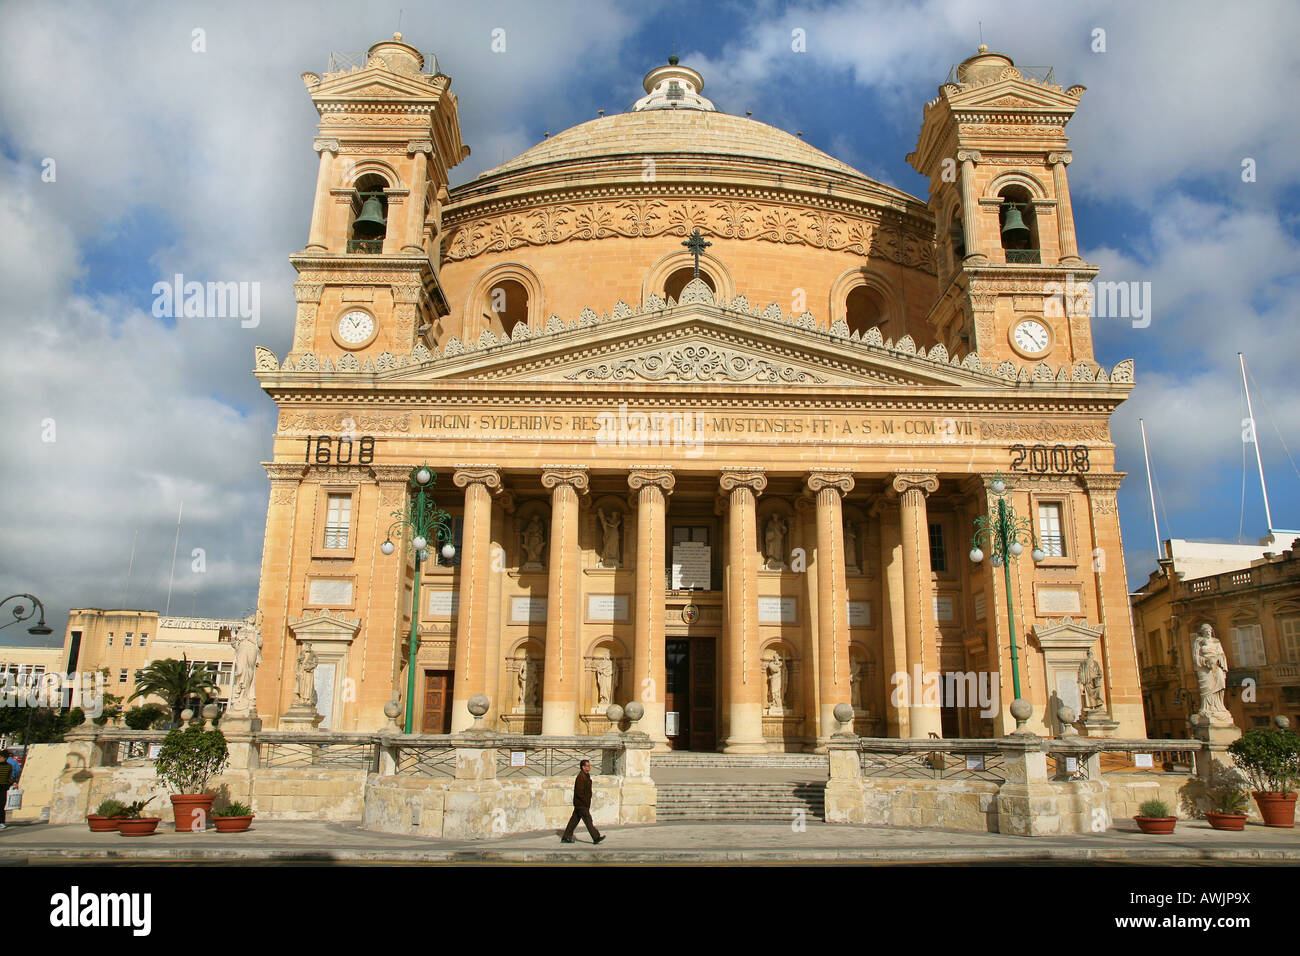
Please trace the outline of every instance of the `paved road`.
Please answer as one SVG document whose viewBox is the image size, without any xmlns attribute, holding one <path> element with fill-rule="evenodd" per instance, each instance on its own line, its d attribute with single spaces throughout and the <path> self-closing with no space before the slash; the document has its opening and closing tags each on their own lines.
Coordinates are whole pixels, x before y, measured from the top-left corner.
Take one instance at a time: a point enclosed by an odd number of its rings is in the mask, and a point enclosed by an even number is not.
<svg viewBox="0 0 1300 956">
<path fill-rule="evenodd" d="M 1174 836 L 1156 837 L 1139 834 L 1130 820 L 1103 834 L 1031 838 L 949 831 L 845 826 L 810 822 L 801 833 L 784 824 L 678 823 L 608 828 L 608 840 L 593 847 L 583 832 L 577 845 L 561 846 L 555 832 L 520 834 L 492 841 L 468 842 L 440 841 L 367 832 L 354 823 L 266 822 L 243 834 L 179 834 L 163 828 L 156 836 L 133 839 L 114 834 L 92 834 L 82 825 L 17 824 L 0 833 L 0 865 L 113 862 L 312 862 L 439 864 L 483 862 L 609 864 L 755 863 L 759 864 L 979 862 L 1095 862 L 1270 863 L 1300 866 L 1300 829 L 1285 830 L 1253 825 L 1240 834 L 1215 831 L 1202 821 L 1180 821 Z"/>
</svg>

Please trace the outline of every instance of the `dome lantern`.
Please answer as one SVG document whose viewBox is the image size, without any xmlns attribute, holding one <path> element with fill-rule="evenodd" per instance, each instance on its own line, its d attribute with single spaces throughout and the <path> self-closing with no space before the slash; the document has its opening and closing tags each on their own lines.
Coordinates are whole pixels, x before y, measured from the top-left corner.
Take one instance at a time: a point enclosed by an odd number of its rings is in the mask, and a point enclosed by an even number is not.
<svg viewBox="0 0 1300 956">
<path fill-rule="evenodd" d="M 680 65 L 676 55 L 669 57 L 668 65 L 654 68 L 644 76 L 643 86 L 647 95 L 633 104 L 632 111 L 663 109 L 690 109 L 716 112 L 716 106 L 701 94 L 704 83 L 702 76 L 691 68 Z"/>
</svg>

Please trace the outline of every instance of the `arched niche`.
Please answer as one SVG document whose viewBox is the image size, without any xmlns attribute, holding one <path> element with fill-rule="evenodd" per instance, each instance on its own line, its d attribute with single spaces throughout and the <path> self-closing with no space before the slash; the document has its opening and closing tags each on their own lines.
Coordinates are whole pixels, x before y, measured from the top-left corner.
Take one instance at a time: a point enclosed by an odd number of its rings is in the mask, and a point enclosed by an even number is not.
<svg viewBox="0 0 1300 956">
<path fill-rule="evenodd" d="M 777 638 L 767 641 L 761 646 L 759 655 L 762 680 L 763 717 L 786 718 L 799 715 L 802 707 L 801 680 L 801 661 L 797 648 L 787 640 Z"/>
<path fill-rule="evenodd" d="M 611 495 L 597 497 L 589 509 L 590 539 L 596 567 L 606 569 L 618 569 L 635 565 L 634 556 L 629 553 L 629 527 L 631 515 L 625 498 Z"/>
<path fill-rule="evenodd" d="M 610 705 L 628 700 L 631 686 L 631 660 L 626 648 L 619 639 L 611 635 L 604 635 L 593 641 L 588 647 L 583 660 L 583 675 L 582 700 L 584 713 L 602 715 Z"/>
<path fill-rule="evenodd" d="M 795 511 L 790 502 L 781 497 L 765 498 L 761 499 L 756 514 L 760 551 L 763 559 L 762 568 L 769 571 L 787 571 L 791 569 L 793 548 L 797 545 L 794 536 L 795 526 Z"/>
<path fill-rule="evenodd" d="M 858 331 L 861 336 L 873 327 L 879 327 L 885 338 L 897 338 L 904 334 L 905 321 L 900 299 L 892 283 L 879 273 L 867 268 L 856 268 L 844 271 L 831 286 L 828 314 L 832 322 L 842 319 L 848 324 L 850 332 Z"/>
<path fill-rule="evenodd" d="M 690 253 L 683 249 L 666 254 L 654 263 L 646 274 L 641 291 L 641 302 L 643 306 L 650 295 L 657 295 L 666 300 L 669 296 L 666 291 L 671 277 L 681 278 L 682 270 L 690 270 L 693 278 L 694 258 Z M 715 292 L 715 298 L 720 296 L 725 302 L 730 302 L 736 295 L 734 278 L 721 260 L 706 251 L 700 255 L 700 275 Z M 678 288 L 678 295 L 672 296 L 676 300 L 681 293 Z M 681 281 L 682 288 L 687 283 Z"/>
<path fill-rule="evenodd" d="M 521 263 L 512 262 L 497 265 L 486 271 L 474 282 L 465 304 L 462 325 L 462 340 L 471 342 L 476 341 L 483 331 L 490 330 L 500 339 L 509 340 L 542 328 L 545 303 L 541 281 L 534 271 Z"/>
</svg>

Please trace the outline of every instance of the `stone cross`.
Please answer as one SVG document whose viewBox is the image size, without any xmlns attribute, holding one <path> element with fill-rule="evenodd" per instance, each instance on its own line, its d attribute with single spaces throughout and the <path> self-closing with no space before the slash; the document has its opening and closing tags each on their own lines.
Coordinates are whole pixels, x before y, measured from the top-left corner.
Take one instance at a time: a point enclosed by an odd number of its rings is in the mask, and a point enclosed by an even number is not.
<svg viewBox="0 0 1300 956">
<path fill-rule="evenodd" d="M 694 231 L 688 239 L 681 244 L 690 251 L 694 258 L 694 278 L 699 279 L 699 258 L 706 248 L 713 244 L 703 239 L 700 229 L 697 226 Z"/>
</svg>

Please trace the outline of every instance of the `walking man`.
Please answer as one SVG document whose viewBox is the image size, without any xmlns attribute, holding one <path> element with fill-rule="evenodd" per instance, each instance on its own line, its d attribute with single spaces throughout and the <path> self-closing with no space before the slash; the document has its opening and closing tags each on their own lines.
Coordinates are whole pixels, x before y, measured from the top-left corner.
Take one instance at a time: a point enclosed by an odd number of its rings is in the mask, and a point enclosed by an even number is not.
<svg viewBox="0 0 1300 956">
<path fill-rule="evenodd" d="M 14 767 L 8 750 L 0 751 L 0 829 L 6 829 L 6 805 L 10 787 L 15 783 Z"/>
<path fill-rule="evenodd" d="M 596 830 L 590 814 L 592 791 L 592 784 L 590 776 L 590 761 L 585 759 L 580 762 L 580 770 L 575 779 L 573 798 L 574 809 L 562 838 L 563 843 L 574 843 L 574 832 L 579 821 L 583 822 L 594 843 L 599 844 L 605 838 Z"/>
</svg>

